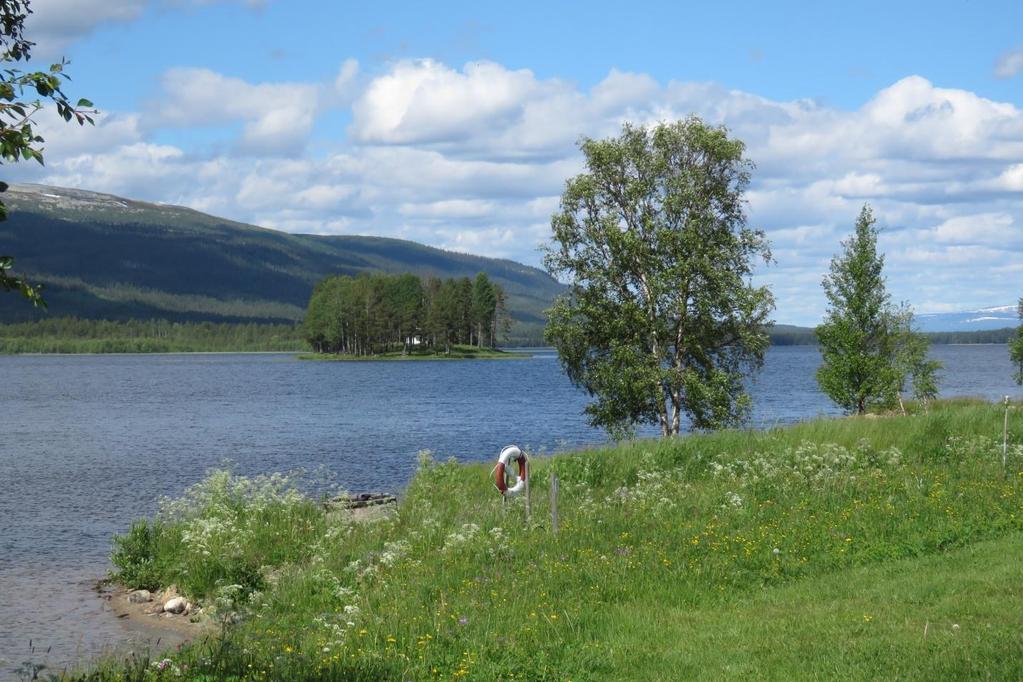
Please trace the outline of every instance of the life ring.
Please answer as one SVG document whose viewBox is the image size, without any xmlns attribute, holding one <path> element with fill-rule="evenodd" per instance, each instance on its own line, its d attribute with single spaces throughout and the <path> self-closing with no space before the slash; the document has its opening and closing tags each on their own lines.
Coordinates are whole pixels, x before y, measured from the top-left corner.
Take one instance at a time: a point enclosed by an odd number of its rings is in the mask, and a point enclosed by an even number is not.
<svg viewBox="0 0 1023 682">
<path fill-rule="evenodd" d="M 526 455 L 517 446 L 509 445 L 502 450 L 499 456 L 497 465 L 494 470 L 494 484 L 504 497 L 511 497 L 517 495 L 525 489 L 528 472 L 528 465 Z M 512 487 L 508 487 L 506 479 L 506 470 L 512 460 L 516 461 L 518 468 L 517 481 Z"/>
</svg>

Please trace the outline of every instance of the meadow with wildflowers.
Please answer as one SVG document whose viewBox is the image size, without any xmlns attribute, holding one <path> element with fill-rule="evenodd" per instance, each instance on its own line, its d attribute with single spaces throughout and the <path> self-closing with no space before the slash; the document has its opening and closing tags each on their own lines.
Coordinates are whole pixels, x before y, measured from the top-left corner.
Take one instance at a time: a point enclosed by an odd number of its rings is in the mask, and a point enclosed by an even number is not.
<svg viewBox="0 0 1023 682">
<path fill-rule="evenodd" d="M 287 680 L 476 679 L 1021 679 L 1023 667 L 1023 414 L 1013 412 L 1003 459 L 1001 407 L 978 401 L 939 402 L 925 413 L 875 418 L 824 419 L 767 431 L 727 431 L 532 459 L 532 518 L 526 522 L 523 498 L 503 502 L 488 478 L 489 467 L 420 455 L 420 467 L 393 516 L 358 524 L 344 511 L 326 511 L 283 477 L 247 479 L 222 470 L 115 543 L 119 579 L 142 586 L 175 584 L 223 624 L 218 634 L 154 659 L 108 660 L 86 674 L 94 679 Z M 560 532 L 551 534 L 548 494 L 552 474 L 560 480 Z"/>
</svg>

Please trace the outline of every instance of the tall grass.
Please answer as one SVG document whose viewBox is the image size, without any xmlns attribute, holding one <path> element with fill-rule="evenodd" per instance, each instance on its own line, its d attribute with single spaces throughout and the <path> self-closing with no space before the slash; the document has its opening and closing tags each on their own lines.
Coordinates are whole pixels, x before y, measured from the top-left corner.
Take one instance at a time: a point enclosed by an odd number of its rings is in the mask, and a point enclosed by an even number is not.
<svg viewBox="0 0 1023 682">
<path fill-rule="evenodd" d="M 266 587 L 268 571 L 285 564 L 298 564 L 308 559 L 314 546 L 328 535 L 328 520 L 319 505 L 301 493 L 295 477 L 278 474 L 248 478 L 223 469 L 210 472 L 205 479 L 188 489 L 180 499 L 163 501 L 158 517 L 151 523 L 144 520 L 136 522 L 125 536 L 115 537 L 112 561 L 116 568 L 115 578 L 132 587 L 149 590 L 173 585 L 192 598 L 211 605 L 219 598 L 243 599 Z"/>
<path fill-rule="evenodd" d="M 219 503 L 185 502 L 188 514 L 163 520 L 152 562 L 201 599 L 213 599 L 243 565 L 259 578 L 239 585 L 233 604 L 243 618 L 221 638 L 194 645 L 172 658 L 184 676 L 250 679 L 658 679 L 743 677 L 860 679 L 964 677 L 989 672 L 1002 679 L 1023 677 L 1023 630 L 1016 565 L 1023 555 L 1023 422 L 1013 419 L 1007 468 L 1001 466 L 1001 409 L 987 404 L 962 401 L 935 405 L 930 413 L 901 417 L 823 420 L 765 432 L 739 431 L 647 442 L 533 460 L 532 520 L 527 524 L 521 497 L 504 504 L 489 482 L 487 466 L 423 460 L 395 517 L 360 525 L 295 498 L 284 506 L 266 505 L 257 513 L 235 509 L 232 523 L 253 538 L 235 543 L 215 533 L 208 562 L 187 530 L 224 516 Z M 553 537 L 548 526 L 548 485 L 555 473 L 561 482 L 559 534 Z M 169 674 L 150 666 L 144 676 L 160 678 Z"/>
</svg>

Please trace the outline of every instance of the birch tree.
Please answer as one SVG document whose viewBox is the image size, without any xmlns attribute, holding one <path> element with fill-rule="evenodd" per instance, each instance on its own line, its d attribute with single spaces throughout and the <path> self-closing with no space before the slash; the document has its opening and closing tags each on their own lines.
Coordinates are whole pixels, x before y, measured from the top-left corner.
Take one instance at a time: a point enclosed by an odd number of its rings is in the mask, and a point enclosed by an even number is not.
<svg viewBox="0 0 1023 682">
<path fill-rule="evenodd" d="M 765 329 L 774 306 L 770 290 L 750 283 L 756 261 L 771 259 L 764 233 L 747 227 L 744 194 L 753 166 L 741 141 L 729 137 L 727 130 L 694 117 L 649 128 L 625 125 L 617 138 L 581 141 L 587 171 L 567 182 L 558 210 L 552 217 L 553 239 L 544 252 L 547 270 L 569 284 L 569 290 L 548 312 L 547 341 L 556 347 L 561 363 L 571 381 L 595 398 L 586 408 L 591 423 L 618 437 L 630 435 L 639 423 L 657 424 L 663 436 L 679 434 L 686 416 L 694 428 L 711 429 L 740 424 L 752 405 L 744 384 L 745 374 L 760 367 L 769 341 Z"/>
<path fill-rule="evenodd" d="M 829 272 L 821 281 L 829 305 L 824 322 L 816 328 L 823 362 L 817 372 L 817 380 L 821 390 L 846 411 L 862 414 L 871 408 L 890 409 L 900 402 L 907 378 L 911 378 L 914 397 L 924 403 L 937 396 L 937 373 L 942 363 L 928 359 L 929 342 L 926 337 L 913 330 L 913 311 L 905 304 L 899 309 L 891 303 L 884 275 L 884 255 L 877 251 L 878 230 L 870 206 L 864 205 L 857 219 L 853 234 L 842 243 L 843 251 L 832 259 Z"/>
</svg>

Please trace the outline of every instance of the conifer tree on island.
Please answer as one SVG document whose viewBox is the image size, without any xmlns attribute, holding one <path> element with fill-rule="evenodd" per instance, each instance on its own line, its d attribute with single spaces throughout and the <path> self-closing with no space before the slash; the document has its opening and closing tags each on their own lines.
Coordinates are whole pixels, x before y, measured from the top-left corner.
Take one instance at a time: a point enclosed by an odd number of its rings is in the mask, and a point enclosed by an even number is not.
<svg viewBox="0 0 1023 682">
<path fill-rule="evenodd" d="M 750 401 L 743 384 L 744 373 L 760 366 L 769 341 L 764 329 L 774 305 L 770 290 L 749 283 L 756 258 L 771 259 L 763 232 L 747 228 L 744 195 L 753 165 L 744 155 L 744 143 L 728 137 L 727 130 L 693 118 L 647 128 L 625 125 L 620 136 L 603 140 L 584 139 L 581 144 L 587 171 L 568 181 L 558 211 L 552 218 L 553 240 L 546 248 L 545 265 L 554 276 L 569 280 L 570 290 L 549 310 L 546 334 L 570 380 L 596 398 L 586 409 L 591 423 L 620 438 L 642 423 L 658 424 L 663 436 L 679 434 L 685 414 L 695 428 L 717 428 L 738 423 L 749 413 Z"/>
<path fill-rule="evenodd" d="M 398 348 L 406 356 L 414 345 L 422 349 L 443 348 L 448 353 L 452 344 L 471 344 L 483 349 L 485 333 L 490 335 L 490 348 L 496 345 L 496 333 L 505 312 L 501 303 L 504 295 L 501 287 L 491 281 L 485 273 L 479 273 L 474 281 L 466 278 L 442 280 L 430 277 L 425 283 L 415 274 L 363 274 L 356 276 L 330 276 L 317 283 L 311 296 L 303 324 L 303 335 L 316 352 L 364 356 L 390 352 Z"/>
<path fill-rule="evenodd" d="M 915 398 L 925 401 L 936 396 L 938 362 L 927 359 L 928 342 L 926 337 L 913 331 L 913 314 L 907 306 L 897 307 L 891 303 L 883 273 L 884 256 L 877 253 L 877 235 L 876 221 L 869 206 L 865 204 L 857 219 L 853 235 L 842 243 L 843 253 L 832 259 L 829 273 L 821 282 L 829 304 L 824 323 L 815 328 L 824 361 L 816 374 L 820 389 L 844 410 L 861 414 L 874 407 L 891 408 L 898 404 L 908 375 L 912 378 Z"/>
<path fill-rule="evenodd" d="M 31 12 L 28 0 L 0 0 L 0 61 L 4 62 L 0 74 L 0 164 L 32 159 L 43 164 L 42 145 L 45 140 L 33 130 L 33 116 L 43 108 L 46 100 L 55 105 L 58 115 L 66 121 L 74 120 L 81 125 L 93 122 L 92 103 L 84 98 L 73 104 L 61 89 L 63 80 L 70 78 L 62 71 L 68 63 L 63 61 L 51 65 L 47 71 L 23 72 L 13 66 L 17 63 L 29 61 L 33 44 L 23 36 L 24 21 Z M 0 292 L 18 291 L 37 306 L 45 305 L 38 285 L 33 285 L 12 272 L 14 261 L 13 256 L 0 254 Z M 7 218 L 6 206 L 0 200 L 0 222 Z M 8 189 L 8 185 L 0 181 L 0 194 Z"/>
</svg>

